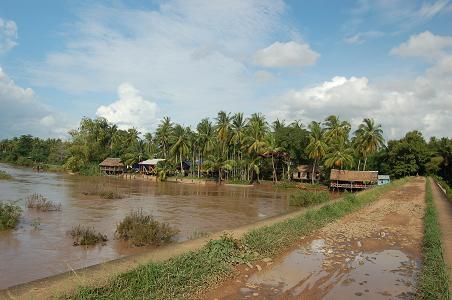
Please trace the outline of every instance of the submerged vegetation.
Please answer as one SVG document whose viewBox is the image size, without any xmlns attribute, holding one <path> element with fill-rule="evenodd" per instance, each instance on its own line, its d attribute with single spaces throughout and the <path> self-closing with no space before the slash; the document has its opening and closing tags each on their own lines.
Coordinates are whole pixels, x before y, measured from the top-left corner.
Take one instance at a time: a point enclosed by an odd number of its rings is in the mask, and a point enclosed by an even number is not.
<svg viewBox="0 0 452 300">
<path fill-rule="evenodd" d="M 40 211 L 60 211 L 61 209 L 61 203 L 57 203 L 47 199 L 47 198 L 40 194 L 36 193 L 34 193 L 26 198 L 26 204 L 27 208 L 34 209 L 36 209 Z"/>
<path fill-rule="evenodd" d="M 94 184 L 96 185 L 89 185 L 84 187 L 85 191 L 83 193 L 84 195 L 95 196 L 99 196 L 104 199 L 121 199 L 122 195 L 117 191 L 119 190 L 112 190 L 108 189 L 107 190 L 105 186 L 98 184 Z"/>
<path fill-rule="evenodd" d="M 424 221 L 423 261 L 423 265 L 419 279 L 417 294 L 417 299 L 450 299 L 449 290 L 449 282 L 447 266 L 443 256 L 443 251 L 441 239 L 441 232 L 438 220 L 438 214 L 433 202 L 433 198 L 430 180 L 426 180 L 426 191 L 425 198 L 427 206 Z"/>
<path fill-rule="evenodd" d="M 2 170 L 0 170 L 0 180 L 9 180 L 13 178 L 11 175 L 6 172 Z"/>
<path fill-rule="evenodd" d="M 289 204 L 292 206 L 306 207 L 323 203 L 328 201 L 331 199 L 330 194 L 328 191 L 313 191 L 299 190 L 290 196 Z"/>
<path fill-rule="evenodd" d="M 94 245 L 100 243 L 104 243 L 108 241 L 107 236 L 99 232 L 98 232 L 92 227 L 82 225 L 78 225 L 74 227 L 67 233 L 73 238 L 73 244 L 74 246 L 83 245 Z"/>
<path fill-rule="evenodd" d="M 16 203 L 12 202 L 0 202 L 0 231 L 2 230 L 11 229 L 15 228 L 19 220 L 22 210 Z"/>
<path fill-rule="evenodd" d="M 136 210 L 131 212 L 117 225 L 116 234 L 118 238 L 128 241 L 135 246 L 160 245 L 160 244 L 169 242 L 179 231 L 171 227 L 166 223 L 162 223 L 154 219 L 153 216 L 144 214 L 142 210 Z"/>
<path fill-rule="evenodd" d="M 212 240 L 203 248 L 180 255 L 166 261 L 157 263 L 151 262 L 119 275 L 103 285 L 96 287 L 81 287 L 72 295 L 67 295 L 67 298 L 76 299 L 135 299 L 139 298 L 160 299 L 184 299 L 196 294 L 234 274 L 234 265 L 266 257 L 270 257 L 282 252 L 299 239 L 301 235 L 306 235 L 330 222 L 358 209 L 375 200 L 384 193 L 405 183 L 407 178 L 354 195 L 350 195 L 345 198 L 333 203 L 329 203 L 320 208 L 313 209 L 295 218 L 268 226 L 253 230 L 245 234 L 239 241 L 228 236 L 224 236 L 216 240 Z"/>
</svg>

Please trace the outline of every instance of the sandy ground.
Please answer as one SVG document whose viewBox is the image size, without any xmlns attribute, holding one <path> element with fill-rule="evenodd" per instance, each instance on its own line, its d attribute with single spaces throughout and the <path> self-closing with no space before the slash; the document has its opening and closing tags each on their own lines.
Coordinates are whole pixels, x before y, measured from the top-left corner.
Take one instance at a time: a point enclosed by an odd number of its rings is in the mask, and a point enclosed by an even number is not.
<svg viewBox="0 0 452 300">
<path fill-rule="evenodd" d="M 268 258 L 250 267 L 243 267 L 238 270 L 238 275 L 221 286 L 208 292 L 199 298 L 206 299 L 355 299 L 385 299 L 392 298 L 413 299 L 416 287 L 416 277 L 420 268 L 423 231 L 423 219 L 425 208 L 425 178 L 416 178 L 399 188 L 385 194 L 377 201 L 362 209 L 328 225 L 309 236 L 301 237 L 299 243 L 274 260 Z"/>
<path fill-rule="evenodd" d="M 438 213 L 439 222 L 442 233 L 442 243 L 443 247 L 444 257 L 449 268 L 449 278 L 452 279 L 452 204 L 446 197 L 444 193 L 432 179 L 431 180 L 432 191 L 435 205 L 437 209 Z M 450 293 L 452 296 L 452 284 L 449 285 L 450 289 Z"/>
</svg>

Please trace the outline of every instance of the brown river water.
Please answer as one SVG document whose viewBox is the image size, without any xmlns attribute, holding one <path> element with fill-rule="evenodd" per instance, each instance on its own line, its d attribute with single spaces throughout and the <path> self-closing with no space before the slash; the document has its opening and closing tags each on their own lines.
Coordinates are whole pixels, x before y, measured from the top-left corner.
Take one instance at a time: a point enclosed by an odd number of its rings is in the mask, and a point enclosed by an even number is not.
<svg viewBox="0 0 452 300">
<path fill-rule="evenodd" d="M 45 173 L 37 173 L 27 168 L 18 168 L 0 163 L 0 168 L 13 176 L 14 180 L 0 181 L 0 201 L 16 201 L 24 209 L 17 229 L 0 232 L 0 289 L 68 271 L 81 268 L 149 250 L 145 248 L 135 248 L 114 238 L 116 224 L 133 209 L 143 209 L 145 213 L 150 213 L 160 221 L 166 222 L 181 231 L 175 239 L 182 241 L 195 237 L 202 233 L 209 233 L 237 227 L 291 211 L 286 191 L 277 191 L 270 186 L 248 187 L 167 183 L 159 183 L 137 180 L 126 180 L 108 177 L 85 177 L 65 174 Z M 67 231 L 79 224 L 94 226 L 99 232 L 106 233 L 109 239 L 106 245 L 87 248 L 73 246 Z M 61 203 L 63 209 L 58 212 L 39 212 L 25 208 L 25 198 L 34 193 L 39 193 L 53 201 Z M 123 195 L 122 199 L 107 200 L 96 196 L 87 196 L 83 194 L 94 187 L 101 187 L 107 190 L 114 190 Z M 39 230 L 35 228 L 38 223 Z"/>
</svg>

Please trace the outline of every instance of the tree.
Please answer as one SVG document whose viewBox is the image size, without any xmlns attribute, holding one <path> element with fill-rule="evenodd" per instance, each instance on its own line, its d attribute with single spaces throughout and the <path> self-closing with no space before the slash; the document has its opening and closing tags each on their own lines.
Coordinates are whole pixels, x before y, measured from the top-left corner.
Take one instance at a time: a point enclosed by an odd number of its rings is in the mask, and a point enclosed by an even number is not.
<svg viewBox="0 0 452 300">
<path fill-rule="evenodd" d="M 369 118 L 365 118 L 362 123 L 359 127 L 355 132 L 356 138 L 356 144 L 358 151 L 364 155 L 364 165 L 363 170 L 366 170 L 367 159 L 369 155 L 371 155 L 378 151 L 384 144 L 383 132 L 380 124 L 376 125 L 373 119 Z"/>
<path fill-rule="evenodd" d="M 321 127 L 319 122 L 312 121 L 309 126 L 310 133 L 309 136 L 309 143 L 306 148 L 306 151 L 309 157 L 314 160 L 312 174 L 312 183 L 314 183 L 316 167 L 320 161 L 326 154 L 327 149 L 327 145 L 325 142 L 325 130 Z"/>
<path fill-rule="evenodd" d="M 167 157 L 167 152 L 170 147 L 171 135 L 172 137 L 173 129 L 173 125 L 169 117 L 164 117 L 162 121 L 158 126 L 155 133 L 156 139 L 159 145 L 159 146 L 163 148 L 163 155 L 166 160 Z"/>
<path fill-rule="evenodd" d="M 190 150 L 188 137 L 190 130 L 189 128 L 185 128 L 178 124 L 174 127 L 174 141 L 173 145 L 171 149 L 171 153 L 176 155 L 176 163 L 177 161 L 177 153 L 179 156 L 181 172 L 184 176 L 183 161 L 184 156 L 188 154 L 189 150 Z"/>
<path fill-rule="evenodd" d="M 353 167 L 353 150 L 347 145 L 345 140 L 341 139 L 337 144 L 335 144 L 325 156 L 325 166 L 329 168 L 338 167 L 342 170 L 344 166 L 345 167 Z"/>
<path fill-rule="evenodd" d="M 330 115 L 330 116 L 326 118 L 324 124 L 326 129 L 325 138 L 328 143 L 336 143 L 340 140 L 342 139 L 347 140 L 351 127 L 350 123 L 346 121 L 340 121 L 338 116 L 332 115 Z"/>
<path fill-rule="evenodd" d="M 273 181 L 277 183 L 277 176 L 274 159 L 281 154 L 282 154 L 283 148 L 278 146 L 275 138 L 274 134 L 271 133 L 267 135 L 267 136 L 265 144 L 264 153 L 262 153 L 266 156 L 270 156 L 271 158 L 273 173 L 272 171 L 273 177 Z"/>
</svg>

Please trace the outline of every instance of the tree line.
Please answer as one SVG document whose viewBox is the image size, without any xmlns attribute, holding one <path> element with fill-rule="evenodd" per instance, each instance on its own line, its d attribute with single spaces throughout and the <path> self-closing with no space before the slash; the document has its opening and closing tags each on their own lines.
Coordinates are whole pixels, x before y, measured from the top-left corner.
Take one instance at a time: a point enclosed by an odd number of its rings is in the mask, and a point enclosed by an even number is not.
<svg viewBox="0 0 452 300">
<path fill-rule="evenodd" d="M 370 118 L 364 119 L 357 129 L 352 132 L 350 123 L 332 115 L 321 122 L 312 122 L 306 126 L 299 121 L 289 123 L 279 120 L 269 123 L 263 114 L 255 113 L 246 118 L 243 113 L 231 114 L 221 110 L 214 119 L 204 118 L 193 128 L 172 122 L 169 117 L 163 118 L 154 132 L 139 133 L 134 127 L 124 131 L 103 118 L 82 118 L 79 128 L 69 131 L 69 140 L 53 139 L 42 139 L 26 135 L 0 141 L 0 161 L 32 166 L 37 164 L 56 165 L 70 171 L 88 175 L 98 173 L 98 163 L 107 157 L 120 157 L 127 166 L 132 166 L 147 158 L 165 158 L 166 162 L 158 167 L 166 173 L 183 172 L 185 163 L 191 166 L 189 175 L 196 177 L 207 176 L 214 176 L 221 180 L 251 181 L 263 179 L 276 181 L 289 180 L 295 167 L 300 164 L 311 164 L 314 172 L 322 172 L 324 178 L 328 178 L 328 173 L 331 168 L 355 170 L 377 170 L 382 173 L 391 175 L 396 178 L 411 175 L 437 174 L 451 183 L 452 173 L 450 163 L 452 159 L 452 139 L 447 137 L 439 138 L 433 137 L 427 142 L 419 131 L 408 132 L 403 138 L 385 142 L 381 125 L 376 123 Z"/>
</svg>

